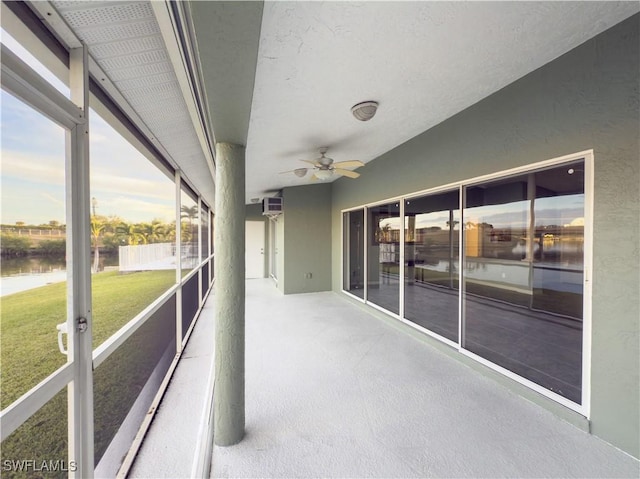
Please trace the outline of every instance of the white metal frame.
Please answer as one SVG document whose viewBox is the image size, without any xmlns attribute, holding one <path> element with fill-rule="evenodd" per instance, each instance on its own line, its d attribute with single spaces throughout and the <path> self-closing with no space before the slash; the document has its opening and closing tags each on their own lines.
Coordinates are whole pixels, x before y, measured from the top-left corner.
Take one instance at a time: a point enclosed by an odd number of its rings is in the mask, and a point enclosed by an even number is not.
<svg viewBox="0 0 640 479">
<path fill-rule="evenodd" d="M 66 385 L 68 385 L 69 463 L 75 463 L 76 468 L 69 471 L 72 477 L 93 477 L 93 409 L 91 345 L 92 341 L 90 247 L 89 223 L 88 86 L 87 51 L 85 46 L 71 49 L 69 57 L 70 69 L 71 100 L 60 93 L 2 44 L 2 86 L 21 100 L 53 121 L 66 128 L 66 146 L 65 175 L 67 230 L 67 297 L 68 363 L 37 385 L 1 413 L 3 439 L 16 429 Z"/>
<path fill-rule="evenodd" d="M 68 388 L 69 463 L 76 467 L 70 471 L 71 477 L 93 478 L 94 472 L 93 387 L 93 370 L 101 364 L 175 294 L 176 298 L 176 320 L 177 354 L 150 409 L 154 410 L 162 396 L 181 353 L 183 344 L 181 340 L 181 285 L 196 274 L 200 275 L 204 263 L 213 260 L 213 253 L 206 258 L 201 258 L 201 245 L 199 241 L 199 264 L 185 278 L 181 278 L 180 255 L 180 195 L 182 180 L 180 172 L 176 171 L 177 260 L 176 283 L 93 352 L 92 345 L 90 237 L 89 142 L 88 114 L 89 110 L 89 70 L 95 68 L 85 46 L 78 42 L 74 42 L 69 54 L 69 80 L 71 99 L 62 94 L 4 45 L 1 46 L 2 59 L 0 80 L 2 87 L 26 104 L 66 130 L 65 186 L 66 190 L 67 242 L 67 299 L 68 362 L 32 388 L 6 408 L 0 412 L 0 437 L 3 441 L 64 388 Z M 204 302 L 199 280 L 199 306 L 185 339 L 188 340 Z M 149 427 L 150 414 L 140 428 L 139 437 Z M 164 171 L 164 166 L 146 154 L 144 155 Z M 125 473 L 131 464 L 126 460 L 121 469 Z M 129 452 L 136 450 L 140 443 L 137 439 Z M 36 9 L 48 8 L 45 3 L 36 5 Z M 205 297 L 211 292 L 210 280 Z M 196 193 L 200 207 L 201 197 Z M 49 18 L 48 23 L 57 21 Z"/>
<path fill-rule="evenodd" d="M 365 300 L 359 298 L 344 289 L 344 281 L 341 286 L 342 293 L 390 316 L 458 350 L 462 354 L 494 370 L 556 402 L 584 416 L 589 420 L 591 408 L 591 381 L 592 292 L 593 236 L 594 168 L 594 150 L 586 150 L 555 158 L 512 168 L 427 189 L 370 203 L 342 209 L 341 214 L 362 209 L 365 213 L 365 278 L 367 278 L 368 248 L 367 229 L 368 208 L 401 200 L 401 225 L 404 221 L 404 200 L 459 189 L 459 200 L 461 224 L 464 224 L 465 187 L 524 173 L 531 173 L 539 170 L 584 159 L 584 216 L 585 220 L 584 243 L 583 317 L 582 348 L 582 395 L 580 405 L 473 353 L 464 348 L 465 289 L 462 272 L 463 268 L 459 268 L 458 321 L 459 329 L 458 342 L 452 341 L 428 330 L 404 318 L 402 306 L 404 302 L 403 273 L 400 285 L 400 315 L 396 314 L 368 301 L 367 282 L 365 279 Z M 464 235 L 461 228 L 458 240 L 460 263 L 464 260 Z M 344 277 L 344 241 L 341 250 L 342 277 Z M 401 245 L 401 266 L 404 265 L 404 249 Z M 344 222 L 342 219 L 341 238 L 344 240 Z M 400 239 L 404 244 L 404 233 Z"/>
<path fill-rule="evenodd" d="M 79 124 L 84 124 L 84 112 L 37 73 L 2 43 L 1 48 L 2 63 L 0 79 L 3 88 L 52 121 L 68 129 L 74 128 Z"/>
<path fill-rule="evenodd" d="M 197 201 L 198 215 L 198 243 L 197 247 L 198 251 L 198 304 L 198 310 L 202 307 L 203 303 L 202 280 L 202 266 L 204 262 L 203 256 L 202 241 L 203 241 L 202 236 L 202 200 L 199 196 Z"/>
<path fill-rule="evenodd" d="M 210 286 L 215 282 L 214 267 L 215 269 L 215 246 L 214 241 L 215 233 L 214 228 L 215 214 L 212 207 L 210 210 L 210 254 L 211 261 L 210 262 Z"/>
<path fill-rule="evenodd" d="M 0 412 L 0 441 L 3 441 L 57 394 L 73 380 L 73 365 L 68 362 L 32 388 L 15 401 Z"/>
<path fill-rule="evenodd" d="M 69 440 L 69 462 L 78 466 L 70 473 L 71 477 L 89 478 L 93 477 L 94 464 L 92 330 L 91 261 L 90 228 L 89 147 L 89 80 L 87 47 L 70 49 L 69 58 L 70 68 L 69 72 L 71 99 L 84 112 L 84 122 L 67 132 L 66 178 L 67 258 L 67 296 L 68 360 L 74 364 L 74 379 L 68 388 Z"/>
<path fill-rule="evenodd" d="M 591 413 L 591 364 L 592 342 L 592 294 L 593 248 L 594 226 L 594 199 L 595 195 L 594 182 L 594 172 L 595 162 L 593 149 L 584 153 L 584 184 L 585 194 L 584 213 L 585 217 L 584 236 L 584 268 L 583 291 L 583 342 L 582 346 L 583 358 L 582 385 L 582 403 L 583 413 L 589 420 Z"/>
<path fill-rule="evenodd" d="M 269 277 L 274 281 L 277 286 L 278 282 L 277 257 L 277 240 L 278 236 L 277 232 L 278 224 L 278 216 L 268 216 L 269 232 L 268 230 L 269 238 L 269 259 L 268 263 L 269 271 Z"/>
<path fill-rule="evenodd" d="M 399 297 L 398 314 L 399 318 L 404 318 L 405 290 L 405 249 L 406 245 L 405 228 L 405 200 L 404 198 L 399 201 L 400 212 L 399 225 L 400 244 L 399 249 L 400 247 L 399 266 L 398 264 L 399 272 Z"/>
<path fill-rule="evenodd" d="M 181 199 L 182 183 L 181 170 L 175 170 L 175 208 L 176 234 L 175 238 L 176 258 L 176 283 L 177 287 L 176 292 L 176 351 L 182 351 L 182 260 L 182 236 L 181 232 L 182 228 L 181 217 Z"/>
<path fill-rule="evenodd" d="M 346 292 L 345 287 L 347 280 L 351 275 L 351 269 L 348 270 L 346 266 L 351 264 L 351 249 L 350 251 L 351 234 L 350 229 L 347 228 L 347 213 L 351 212 L 341 212 L 341 217 L 340 221 L 341 225 L 341 232 L 340 236 L 342 244 L 341 251 L 341 290 Z"/>
</svg>

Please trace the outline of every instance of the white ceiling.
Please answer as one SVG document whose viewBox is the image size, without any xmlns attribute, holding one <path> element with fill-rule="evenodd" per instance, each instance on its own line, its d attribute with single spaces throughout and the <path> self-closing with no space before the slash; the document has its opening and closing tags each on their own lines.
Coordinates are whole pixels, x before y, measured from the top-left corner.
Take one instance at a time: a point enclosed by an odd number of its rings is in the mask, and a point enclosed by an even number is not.
<svg viewBox="0 0 640 479">
<path fill-rule="evenodd" d="M 317 157 L 317 147 L 330 146 L 328 155 L 338 161 L 357 159 L 366 163 L 448 118 L 561 55 L 640 10 L 638 2 L 370 2 L 265 2 L 264 7 L 247 144 L 246 199 L 265 196 L 283 187 L 306 184 L 311 179 L 278 173 L 303 166 L 298 160 Z M 350 112 L 351 106 L 365 100 L 379 101 L 378 114 L 368 122 L 355 121 Z M 206 85 L 209 95 L 215 94 L 215 85 Z"/>
</svg>

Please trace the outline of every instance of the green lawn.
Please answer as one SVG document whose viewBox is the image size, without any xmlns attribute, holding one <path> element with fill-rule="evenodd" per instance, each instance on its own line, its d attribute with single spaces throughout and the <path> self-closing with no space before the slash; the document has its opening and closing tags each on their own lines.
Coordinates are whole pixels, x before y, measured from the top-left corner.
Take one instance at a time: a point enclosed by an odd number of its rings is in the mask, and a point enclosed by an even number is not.
<svg viewBox="0 0 640 479">
<path fill-rule="evenodd" d="M 67 359 L 58 350 L 56 324 L 63 322 L 66 316 L 66 283 L 57 283 L 0 298 L 1 392 L 1 404 L 4 408 L 63 364 Z M 175 282 L 175 271 L 153 271 L 127 274 L 120 274 L 116 272 L 101 273 L 92 277 L 93 303 L 93 349 L 112 335 L 165 291 Z M 64 389 L 57 397 L 2 443 L 2 459 L 40 458 L 49 459 L 66 459 L 66 393 Z M 123 375 L 123 369 L 113 371 L 113 375 Z M 135 369 L 130 366 L 135 364 L 133 360 L 127 369 Z M 138 348 L 143 355 L 145 348 Z"/>
</svg>

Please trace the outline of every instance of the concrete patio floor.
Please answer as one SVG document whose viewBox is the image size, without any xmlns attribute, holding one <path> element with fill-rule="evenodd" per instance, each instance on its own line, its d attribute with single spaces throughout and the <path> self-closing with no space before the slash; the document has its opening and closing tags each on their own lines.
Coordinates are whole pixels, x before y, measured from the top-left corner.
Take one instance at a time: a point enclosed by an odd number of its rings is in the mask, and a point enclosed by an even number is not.
<svg viewBox="0 0 640 479">
<path fill-rule="evenodd" d="M 640 477 L 640 462 L 595 437 L 586 433 L 441 352 L 392 327 L 332 292 L 282 296 L 270 280 L 247 280 L 246 311 L 246 436 L 239 445 L 213 448 L 212 478 L 238 477 L 386 477 L 390 478 L 427 477 Z M 191 355 L 182 361 L 129 477 L 189 477 L 207 376 L 188 362 L 198 358 L 202 365 L 208 363 L 202 346 L 213 342 L 211 309 L 208 304 L 190 341 L 203 355 Z"/>
</svg>

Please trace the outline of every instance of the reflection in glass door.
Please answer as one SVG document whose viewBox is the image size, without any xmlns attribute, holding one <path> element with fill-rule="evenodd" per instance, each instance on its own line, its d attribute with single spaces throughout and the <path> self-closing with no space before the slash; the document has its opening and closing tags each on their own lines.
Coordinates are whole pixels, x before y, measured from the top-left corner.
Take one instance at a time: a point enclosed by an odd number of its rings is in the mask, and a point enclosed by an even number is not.
<svg viewBox="0 0 640 479">
<path fill-rule="evenodd" d="M 463 347 L 576 403 L 581 404 L 582 378 L 583 282 L 584 262 L 584 160 L 472 186 L 465 188 L 464 233 L 464 279 L 465 331 Z"/>
<path fill-rule="evenodd" d="M 401 229 L 400 214 L 400 204 L 395 202 L 389 204 L 374 206 L 367 209 L 368 217 L 369 242 L 367 253 L 367 300 L 393 313 L 399 314 L 399 302 L 400 294 L 399 290 L 400 256 L 400 233 Z"/>
<path fill-rule="evenodd" d="M 405 236 L 405 263 L 404 314 L 405 318 L 439 335 L 456 342 L 458 341 L 459 281 L 459 233 L 460 229 L 459 190 L 408 199 L 405 203 L 404 232 Z"/>
</svg>

